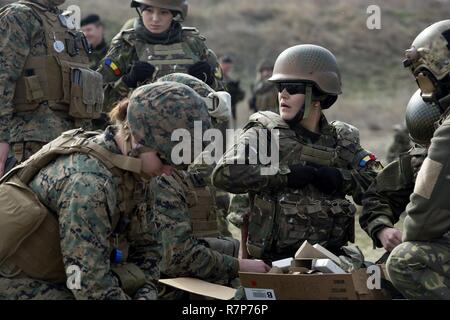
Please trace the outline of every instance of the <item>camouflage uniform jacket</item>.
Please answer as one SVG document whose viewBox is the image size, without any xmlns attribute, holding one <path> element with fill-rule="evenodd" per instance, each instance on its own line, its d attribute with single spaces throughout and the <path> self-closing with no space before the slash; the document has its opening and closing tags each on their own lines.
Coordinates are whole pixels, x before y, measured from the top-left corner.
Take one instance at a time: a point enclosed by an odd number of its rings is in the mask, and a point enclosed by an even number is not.
<svg viewBox="0 0 450 320">
<path fill-rule="evenodd" d="M 152 179 L 151 186 L 152 197 L 154 200 L 157 220 L 161 229 L 163 249 L 163 257 L 161 265 L 161 272 L 162 276 L 174 277 L 181 277 L 186 276 L 199 278 L 208 281 L 222 281 L 226 282 L 237 277 L 239 265 L 236 258 L 219 253 L 209 248 L 206 243 L 194 237 L 191 224 L 191 217 L 189 212 L 187 196 L 180 182 L 173 176 L 163 176 Z"/>
<path fill-rule="evenodd" d="M 63 132 L 81 126 L 90 130 L 91 121 L 83 120 L 75 124 L 74 120 L 67 112 L 51 110 L 46 101 L 40 103 L 36 110 L 24 112 L 15 112 L 13 102 L 18 79 L 22 76 L 24 67 L 28 57 L 36 57 L 48 55 L 53 48 L 47 48 L 42 22 L 30 6 L 15 2 L 0 9 L 0 141 L 11 143 L 29 141 L 48 142 L 54 139 Z M 38 4 L 44 1 L 34 0 Z"/>
<path fill-rule="evenodd" d="M 244 127 L 244 132 L 233 147 L 228 150 L 218 164 L 213 173 L 213 185 L 233 193 L 251 193 L 256 195 L 253 204 L 254 208 L 250 214 L 248 247 L 253 233 L 261 233 L 254 242 L 264 250 L 261 254 L 278 258 L 292 256 L 304 240 L 324 245 L 332 250 L 346 244 L 348 240 L 353 241 L 354 214 L 356 210 L 350 202 L 345 199 L 345 195 L 352 195 L 355 202 L 360 203 L 362 194 L 372 182 L 381 166 L 370 153 L 362 148 L 359 143 L 359 133 L 357 129 L 347 124 L 337 121 L 330 123 L 323 116 L 320 123 L 320 134 L 313 139 L 307 131 L 299 126 L 293 130 L 283 121 L 279 115 L 272 112 L 258 112 L 250 117 L 250 123 Z M 324 194 L 310 184 L 300 190 L 289 189 L 286 185 L 290 165 L 307 162 L 335 167 L 341 172 L 344 181 L 342 189 L 331 195 Z M 261 169 L 271 165 L 251 164 L 249 159 L 257 159 L 256 148 L 251 142 L 261 141 L 261 135 L 268 135 L 266 128 L 279 130 L 279 163 L 273 175 L 261 175 Z M 266 150 L 267 146 L 263 144 L 257 147 Z"/>
<path fill-rule="evenodd" d="M 156 282 L 159 277 L 158 265 L 161 255 L 158 235 L 152 211 L 141 208 L 132 217 L 127 229 L 122 233 L 129 245 L 129 252 L 127 261 L 135 264 L 146 274 L 146 284 L 137 291 L 134 297 L 129 297 L 121 288 L 117 277 L 112 274 L 110 267 L 113 263 L 110 260 L 112 250 L 111 235 L 118 230 L 113 230 L 112 221 L 118 221 L 125 195 L 122 188 L 125 183 L 120 177 L 115 175 L 97 158 L 85 154 L 76 153 L 66 156 L 61 156 L 42 169 L 33 179 L 29 185 L 44 205 L 58 217 L 60 227 L 61 247 L 64 264 L 66 268 L 71 265 L 77 265 L 81 270 L 81 290 L 72 290 L 76 299 L 156 299 Z M 116 129 L 110 126 L 104 133 L 90 139 L 113 153 L 121 154 L 114 140 Z M 134 183 L 134 200 L 141 199 L 143 204 L 150 201 L 143 192 L 138 183 Z M 131 174 L 127 173 L 121 177 L 136 181 Z"/>
<path fill-rule="evenodd" d="M 99 66 L 102 59 L 106 56 L 109 47 L 104 38 L 101 43 L 96 47 L 92 48 L 92 52 L 89 57 L 90 61 L 90 67 L 92 70 L 96 70 Z"/>
<path fill-rule="evenodd" d="M 123 82 L 122 77 L 129 72 L 134 62 L 139 60 L 147 62 L 155 66 L 157 70 L 153 76 L 152 82 L 158 78 L 170 73 L 181 72 L 187 72 L 187 67 L 205 59 L 215 71 L 216 82 L 211 87 L 216 90 L 222 87 L 221 81 L 222 76 L 220 67 L 216 56 L 212 50 L 208 49 L 205 43 L 206 38 L 199 34 L 198 29 L 183 27 L 181 31 L 181 35 L 178 42 L 167 44 L 153 44 L 146 41 L 139 37 L 138 32 L 133 28 L 122 31 L 113 38 L 110 48 L 105 58 L 101 63 L 98 70 L 104 76 L 105 92 L 105 98 L 104 109 L 108 111 L 115 103 L 128 95 L 132 89 L 131 89 Z"/>
<path fill-rule="evenodd" d="M 406 211 L 407 215 L 404 224 L 404 228 L 403 241 L 426 241 L 441 238 L 450 231 L 450 201 L 448 196 L 450 191 L 450 185 L 447 180 L 450 174 L 450 151 L 448 147 L 450 143 L 450 116 L 442 119 L 442 124 L 435 132 L 428 151 L 428 155 L 419 171 L 413 193 L 410 198 L 410 202 L 407 207 Z"/>
<path fill-rule="evenodd" d="M 266 80 L 261 80 L 256 83 L 252 89 L 252 96 L 249 103 L 250 104 L 250 108 L 256 111 L 271 111 L 277 113 L 279 112 L 278 107 L 278 91 L 275 84 Z"/>
<path fill-rule="evenodd" d="M 374 243 L 374 247 L 382 247 L 381 243 L 377 237 L 377 233 L 386 227 L 393 228 L 395 224 L 399 221 L 400 215 L 405 211 L 406 207 L 409 202 L 409 198 L 413 191 L 417 175 L 427 154 L 426 149 L 420 148 L 414 148 L 409 153 L 400 155 L 400 158 L 394 161 L 382 170 L 364 195 L 362 200 L 363 208 L 359 219 L 361 227 L 372 239 Z"/>
</svg>

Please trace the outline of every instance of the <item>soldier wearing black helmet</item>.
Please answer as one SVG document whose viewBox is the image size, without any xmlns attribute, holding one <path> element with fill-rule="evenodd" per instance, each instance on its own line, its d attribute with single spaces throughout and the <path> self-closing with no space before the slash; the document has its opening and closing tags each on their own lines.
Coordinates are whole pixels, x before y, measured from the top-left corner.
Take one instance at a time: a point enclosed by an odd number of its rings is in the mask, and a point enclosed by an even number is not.
<svg viewBox="0 0 450 320">
<path fill-rule="evenodd" d="M 137 10 L 139 18 L 135 19 L 131 29 L 123 30 L 112 40 L 110 49 L 98 69 L 103 75 L 105 83 L 105 111 L 109 110 L 114 103 L 126 96 L 137 87 L 145 83 L 152 82 L 158 78 L 171 73 L 187 73 L 200 79 L 215 89 L 220 88 L 222 75 L 216 56 L 205 44 L 205 39 L 196 28 L 182 27 L 181 22 L 186 18 L 188 10 L 187 0 L 133 0 L 130 5 Z"/>
<path fill-rule="evenodd" d="M 402 242 L 402 232 L 394 226 L 399 220 L 409 202 L 409 198 L 413 191 L 417 175 L 427 154 L 427 150 L 434 132 L 434 123 L 440 119 L 439 107 L 435 104 L 424 103 L 419 89 L 411 98 L 407 106 L 405 118 L 410 139 L 415 143 L 415 147 L 400 156 L 381 171 L 377 177 L 363 197 L 363 209 L 359 220 L 362 228 L 373 241 L 375 247 L 382 247 L 389 252 Z"/>
<path fill-rule="evenodd" d="M 445 20 L 433 24 L 425 29 L 416 37 L 411 46 L 406 52 L 405 67 L 409 68 L 415 78 L 424 101 L 433 102 L 439 109 L 439 113 L 443 115 L 439 120 L 428 150 L 428 154 L 418 174 L 412 195 L 406 209 L 402 242 L 392 252 L 387 263 L 387 271 L 395 287 L 406 297 L 412 299 L 450 299 L 450 270 L 449 266 L 450 256 L 450 185 L 449 179 L 450 173 L 450 120 L 448 116 L 450 111 L 450 20 Z M 431 104 L 422 106 L 419 111 L 429 111 Z"/>
</svg>

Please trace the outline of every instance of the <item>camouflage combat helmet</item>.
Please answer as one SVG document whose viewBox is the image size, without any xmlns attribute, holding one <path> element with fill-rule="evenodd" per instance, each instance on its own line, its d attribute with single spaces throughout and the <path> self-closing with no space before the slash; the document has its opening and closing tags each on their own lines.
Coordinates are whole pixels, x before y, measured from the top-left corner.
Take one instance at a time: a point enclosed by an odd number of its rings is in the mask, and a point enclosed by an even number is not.
<svg viewBox="0 0 450 320">
<path fill-rule="evenodd" d="M 435 124 L 439 119 L 441 115 L 439 107 L 433 103 L 427 103 L 422 99 L 420 89 L 414 93 L 409 102 L 406 109 L 405 118 L 410 137 L 413 142 L 423 146 L 429 145 L 435 130 Z"/>
<path fill-rule="evenodd" d="M 442 99 L 439 82 L 448 76 L 450 72 L 450 20 L 443 20 L 428 27 L 419 34 L 413 42 L 410 49 L 406 50 L 405 55 L 404 66 L 410 68 L 422 92 L 422 96 L 426 101 Z"/>
<path fill-rule="evenodd" d="M 131 5 L 131 7 L 138 7 L 141 5 L 153 6 L 155 7 L 167 9 L 169 10 L 178 12 L 180 14 L 180 18 L 179 21 L 183 21 L 186 17 L 188 12 L 188 5 L 187 0 L 132 0 Z"/>
<path fill-rule="evenodd" d="M 328 50 L 320 46 L 308 44 L 304 44 L 291 47 L 282 52 L 278 57 L 275 63 L 272 77 L 268 80 L 274 82 L 302 82 L 306 84 L 305 111 L 305 118 L 309 113 L 312 100 L 319 100 L 323 109 L 329 108 L 336 100 L 338 95 L 342 94 L 341 85 L 341 78 L 340 73 L 335 56 Z"/>
<path fill-rule="evenodd" d="M 229 93 L 224 91 L 217 91 L 217 92 L 204 82 L 195 77 L 187 74 L 181 73 L 173 73 L 162 77 L 158 79 L 158 82 L 171 81 L 184 84 L 188 86 L 194 90 L 198 94 L 203 98 L 208 108 L 209 113 L 212 118 L 220 122 L 224 121 L 228 121 L 231 117 L 231 97 Z"/>
<path fill-rule="evenodd" d="M 202 150 L 197 150 L 193 147 L 202 146 L 202 141 L 194 141 L 197 135 L 194 135 L 194 122 L 197 122 L 203 132 L 211 127 L 210 119 L 207 107 L 202 98 L 193 90 L 189 87 L 183 84 L 172 82 L 159 82 L 139 87 L 134 91 L 130 98 L 127 114 L 127 120 L 130 131 L 136 142 L 159 153 L 162 159 L 173 165 L 185 165 L 190 163 L 182 163 L 171 156 L 173 148 L 181 142 L 171 140 L 173 132 L 177 129 L 183 130 L 182 134 L 190 133 L 191 155 L 189 160 L 193 160 Z M 183 134 L 182 142 L 186 142 Z M 175 137 L 179 140 L 180 136 Z"/>
</svg>

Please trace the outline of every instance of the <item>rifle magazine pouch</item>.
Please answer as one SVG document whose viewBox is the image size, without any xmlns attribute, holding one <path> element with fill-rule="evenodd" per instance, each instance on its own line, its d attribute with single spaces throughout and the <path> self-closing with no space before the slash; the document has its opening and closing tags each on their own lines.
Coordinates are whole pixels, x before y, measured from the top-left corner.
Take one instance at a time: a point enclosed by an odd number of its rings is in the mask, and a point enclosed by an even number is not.
<svg viewBox="0 0 450 320">
<path fill-rule="evenodd" d="M 27 185 L 23 184 L 18 178 L 12 177 L 9 181 L 5 182 L 0 185 L 0 202 L 2 205 L 0 208 L 0 267 L 5 263 L 15 265 L 23 271 L 29 277 L 42 280 L 59 282 L 65 280 L 65 273 L 61 254 L 58 222 Z"/>
<path fill-rule="evenodd" d="M 119 280 L 121 288 L 123 289 L 125 293 L 131 297 L 133 297 L 137 291 L 139 289 L 144 286 L 146 282 L 146 278 L 144 272 L 138 267 L 134 264 L 128 263 L 127 264 L 119 265 L 112 268 L 112 272 L 116 275 Z"/>
<path fill-rule="evenodd" d="M 82 68 L 71 68 L 71 97 L 70 102 L 69 115 L 75 118 L 86 119 L 100 119 L 104 97 L 102 76 L 98 72 Z"/>
</svg>

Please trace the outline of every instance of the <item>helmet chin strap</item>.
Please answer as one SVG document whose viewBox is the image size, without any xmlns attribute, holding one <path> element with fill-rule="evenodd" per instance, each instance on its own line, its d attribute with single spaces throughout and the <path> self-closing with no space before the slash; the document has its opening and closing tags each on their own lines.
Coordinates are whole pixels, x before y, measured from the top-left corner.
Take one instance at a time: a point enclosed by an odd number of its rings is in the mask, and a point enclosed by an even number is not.
<svg viewBox="0 0 450 320">
<path fill-rule="evenodd" d="M 312 85 L 308 84 L 306 87 L 305 96 L 305 100 L 303 105 L 294 117 L 294 118 L 286 122 L 289 124 L 299 124 L 301 120 L 305 119 L 306 118 L 310 115 L 312 107 L 312 95 L 313 97 L 312 90 Z"/>
</svg>

